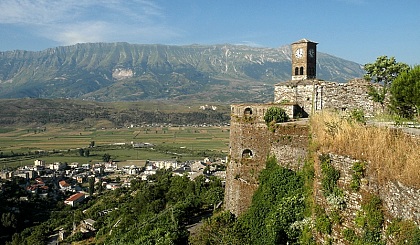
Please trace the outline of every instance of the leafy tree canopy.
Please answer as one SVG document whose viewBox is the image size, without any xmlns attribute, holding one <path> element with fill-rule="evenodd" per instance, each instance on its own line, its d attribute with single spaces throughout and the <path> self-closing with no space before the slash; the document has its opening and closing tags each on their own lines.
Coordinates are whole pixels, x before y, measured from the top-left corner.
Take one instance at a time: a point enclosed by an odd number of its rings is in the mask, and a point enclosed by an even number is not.
<svg viewBox="0 0 420 245">
<path fill-rule="evenodd" d="M 107 153 L 105 153 L 102 158 L 103 161 L 105 162 L 109 162 L 111 159 L 111 155 Z"/>
<path fill-rule="evenodd" d="M 391 86 L 390 91 L 392 96 L 391 103 L 391 109 L 401 116 L 410 118 L 415 115 L 419 116 L 420 111 L 420 65 L 417 65 L 412 69 L 407 72 L 401 73 L 394 81 Z"/>
<path fill-rule="evenodd" d="M 367 73 L 364 77 L 365 79 L 370 80 L 376 83 L 382 83 L 386 87 L 402 72 L 407 71 L 411 68 L 406 64 L 401 62 L 397 62 L 395 58 L 393 57 L 388 58 L 387 56 L 379 56 L 374 63 L 368 63 L 364 65 L 364 68 Z"/>
<path fill-rule="evenodd" d="M 383 85 L 381 90 L 372 86 L 371 86 L 368 93 L 372 100 L 380 103 L 383 105 L 390 85 L 397 76 L 401 73 L 410 69 L 410 68 L 407 64 L 399 62 L 393 57 L 388 58 L 387 56 L 379 56 L 374 63 L 368 63 L 363 66 L 366 72 L 364 79 L 372 81 Z"/>
</svg>

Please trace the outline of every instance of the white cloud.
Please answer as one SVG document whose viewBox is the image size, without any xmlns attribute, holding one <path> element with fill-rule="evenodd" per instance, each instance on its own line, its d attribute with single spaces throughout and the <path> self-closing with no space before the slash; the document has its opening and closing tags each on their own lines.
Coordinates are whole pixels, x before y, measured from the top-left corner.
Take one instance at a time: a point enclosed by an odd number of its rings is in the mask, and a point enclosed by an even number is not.
<svg viewBox="0 0 420 245">
<path fill-rule="evenodd" d="M 264 47 L 264 46 L 258 43 L 251 41 L 242 41 L 236 45 L 244 45 L 254 47 Z"/>
<path fill-rule="evenodd" d="M 55 1 L 37 0 L 33 1 L 27 0 L 14 0 L 10 1 L 6 1 L 0 2 L 0 23 L 17 24 L 27 24 L 40 26 L 57 23 L 68 20 L 73 15 L 83 8 L 86 1 L 74 2 L 69 3 L 62 0 Z"/>
<path fill-rule="evenodd" d="M 63 28 L 58 30 L 54 30 L 46 31 L 43 35 L 64 45 L 69 45 L 77 43 L 94 42 L 99 42 L 107 40 L 108 32 L 108 24 L 103 22 L 85 22 L 77 24 L 68 25 Z"/>
<path fill-rule="evenodd" d="M 64 45 L 86 42 L 109 42 L 118 41 L 141 42 L 153 42 L 162 38 L 167 39 L 179 36 L 178 32 L 173 30 L 165 24 L 165 17 L 163 9 L 154 3 L 148 0 L 80 0 L 76 1 L 58 0 L 12 0 L 0 2 L 0 24 L 12 24 L 29 27 L 34 33 Z"/>
</svg>

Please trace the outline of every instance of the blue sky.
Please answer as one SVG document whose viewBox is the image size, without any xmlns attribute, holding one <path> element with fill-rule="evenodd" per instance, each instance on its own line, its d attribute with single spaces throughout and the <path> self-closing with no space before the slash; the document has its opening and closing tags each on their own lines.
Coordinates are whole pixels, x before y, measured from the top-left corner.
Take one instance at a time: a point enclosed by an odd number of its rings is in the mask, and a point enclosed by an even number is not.
<svg viewBox="0 0 420 245">
<path fill-rule="evenodd" d="M 279 47 L 304 38 L 318 42 L 318 51 L 326 53 L 363 64 L 373 62 L 380 55 L 394 56 L 399 61 L 412 65 L 420 64 L 420 0 L 414 0 L 273 0 L 152 0 L 0 0 L 0 51 L 5 51 L 18 49 L 35 51 L 53 47 L 86 42 L 125 42 L 143 44 L 151 44 L 155 43 L 173 45 L 204 44 L 243 44 L 264 47 Z"/>
</svg>

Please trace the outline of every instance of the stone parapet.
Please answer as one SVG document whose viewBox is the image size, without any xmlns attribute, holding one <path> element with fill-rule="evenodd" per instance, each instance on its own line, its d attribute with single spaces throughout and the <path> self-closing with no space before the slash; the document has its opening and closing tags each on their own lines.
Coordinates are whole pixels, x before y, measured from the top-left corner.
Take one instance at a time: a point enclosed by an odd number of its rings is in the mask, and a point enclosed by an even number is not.
<svg viewBox="0 0 420 245">
<path fill-rule="evenodd" d="M 355 79 L 345 83 L 332 82 L 313 79 L 314 80 L 292 80 L 275 85 L 274 94 L 274 103 L 290 103 L 298 105 L 309 115 L 310 115 L 319 110 L 328 109 L 339 111 L 351 111 L 355 109 L 362 109 L 366 115 L 370 116 L 380 112 L 382 108 L 380 104 L 372 101 L 368 96 L 369 86 L 376 86 L 363 79 Z"/>
</svg>

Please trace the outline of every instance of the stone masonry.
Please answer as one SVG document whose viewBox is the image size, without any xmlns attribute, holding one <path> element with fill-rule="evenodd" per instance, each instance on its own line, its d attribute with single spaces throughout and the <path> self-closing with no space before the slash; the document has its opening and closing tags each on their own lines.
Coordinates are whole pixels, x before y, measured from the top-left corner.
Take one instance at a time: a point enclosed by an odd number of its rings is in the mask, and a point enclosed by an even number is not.
<svg viewBox="0 0 420 245">
<path fill-rule="evenodd" d="M 261 170 L 265 168 L 265 162 L 268 155 L 275 155 L 277 159 L 282 165 L 290 167 L 292 169 L 300 169 L 303 165 L 303 161 L 306 157 L 306 150 L 308 142 L 308 128 L 305 123 L 288 123 L 278 124 L 279 128 L 274 132 L 269 130 L 263 118 L 266 112 L 270 107 L 275 106 L 282 107 L 291 114 L 293 110 L 293 106 L 288 105 L 268 104 L 242 104 L 231 106 L 230 154 L 230 160 L 227 167 L 225 194 L 225 208 L 229 210 L 236 215 L 240 215 L 244 211 L 250 206 L 252 200 L 252 196 L 258 186 L 258 177 Z"/>
<path fill-rule="evenodd" d="M 368 89 L 371 83 L 363 79 L 355 79 L 346 83 L 330 82 L 314 79 L 312 80 L 300 80 L 298 81 L 292 80 L 275 85 L 274 94 L 274 103 L 289 103 L 300 106 L 303 112 L 302 116 L 308 116 L 319 110 L 328 109 L 340 111 L 350 111 L 356 109 L 362 109 L 366 115 L 373 115 L 378 112 L 381 108 L 379 103 L 374 103 L 368 96 Z"/>
<path fill-rule="evenodd" d="M 346 156 L 342 156 L 333 154 L 328 154 L 331 160 L 331 165 L 340 172 L 340 177 L 338 181 L 338 185 L 344 192 L 346 207 L 339 212 L 342 219 L 342 224 L 334 224 L 330 238 L 337 244 L 348 244 L 342 235 L 342 231 L 347 228 L 362 232 L 359 227 L 356 226 L 355 221 L 357 213 L 361 208 L 363 202 L 364 196 L 368 193 L 378 196 L 382 201 L 385 217 L 385 227 L 390 219 L 396 219 L 411 220 L 418 225 L 420 225 L 420 190 L 404 185 L 398 182 L 388 182 L 382 185 L 373 175 L 367 175 L 362 179 L 359 192 L 351 189 L 350 185 L 353 173 L 352 168 L 354 164 L 360 160 L 350 158 Z M 323 191 L 321 187 L 321 181 L 322 177 L 320 171 L 316 171 L 314 187 L 314 194 L 316 203 L 324 207 L 329 216 L 334 210 L 323 195 Z M 320 236 L 316 239 L 321 242 L 326 242 L 326 237 Z M 318 161 L 315 161 L 315 169 L 320 169 Z M 366 167 L 369 168 L 369 163 Z"/>
</svg>

